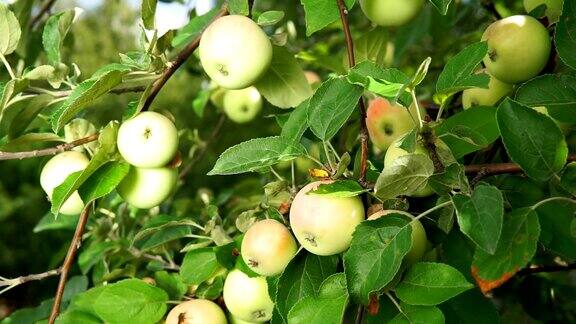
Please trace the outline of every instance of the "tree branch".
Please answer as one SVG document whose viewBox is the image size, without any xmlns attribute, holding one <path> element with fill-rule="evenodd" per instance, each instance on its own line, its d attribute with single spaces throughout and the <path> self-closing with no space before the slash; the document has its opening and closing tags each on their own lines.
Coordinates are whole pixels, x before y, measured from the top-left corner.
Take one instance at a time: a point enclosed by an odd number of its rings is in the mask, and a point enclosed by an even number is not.
<svg viewBox="0 0 576 324">
<path fill-rule="evenodd" d="M 81 214 L 73 237 L 68 249 L 65 259 L 61 268 L 60 278 L 54 301 L 49 318 L 49 324 L 54 324 L 55 321 L 59 313 L 59 310 L 66 283 L 68 277 L 68 273 L 73 264 L 76 253 L 80 247 L 82 242 L 82 238 L 92 204 L 88 203 L 84 208 Z"/>
<path fill-rule="evenodd" d="M 17 152 L 6 152 L 0 151 L 0 160 L 11 160 L 16 159 L 21 160 L 26 158 L 30 158 L 44 156 L 53 155 L 67 151 L 71 150 L 75 147 L 97 140 L 100 134 L 94 134 L 83 138 L 79 139 L 72 142 L 68 143 L 61 144 L 54 147 L 43 149 L 29 151 Z"/>
<path fill-rule="evenodd" d="M 38 23 L 43 16 L 49 12 L 54 4 L 55 4 L 56 0 L 48 0 L 40 10 L 38 14 L 30 21 L 29 25 L 32 27 L 37 23 Z"/>
<path fill-rule="evenodd" d="M 60 273 L 60 268 L 36 274 L 32 274 L 11 279 L 0 277 L 0 287 L 7 287 L 1 290 L 0 289 L 0 294 L 1 294 L 17 286 L 25 283 L 31 281 L 42 280 L 49 277 L 59 275 Z"/>
<path fill-rule="evenodd" d="M 168 63 L 168 66 L 161 75 L 154 83 L 150 92 L 150 93 L 146 99 L 142 109 L 142 111 L 148 110 L 157 95 L 170 78 L 176 71 L 193 53 L 197 49 L 199 45 L 202 34 L 197 37 L 184 48 L 172 61 Z M 228 9 L 226 4 L 222 6 L 219 12 L 212 21 L 217 19 L 228 14 Z"/>
<path fill-rule="evenodd" d="M 576 263 L 570 263 L 572 264 L 562 265 L 537 266 L 528 267 L 518 271 L 517 275 L 522 276 L 524 276 L 539 273 L 561 272 L 568 271 L 576 270 Z"/>
<path fill-rule="evenodd" d="M 360 175 L 359 181 L 364 187 L 366 184 L 366 175 L 368 152 L 368 144 L 369 136 L 366 124 L 366 108 L 362 95 L 359 100 L 360 114 L 360 133 L 361 155 Z M 345 36 L 347 46 L 348 60 L 350 68 L 354 67 L 355 65 L 354 47 L 347 16 L 348 16 L 348 10 L 343 0 L 337 0 L 341 20 Z"/>
<path fill-rule="evenodd" d="M 523 171 L 518 164 L 512 163 L 494 163 L 492 164 L 481 164 L 469 165 L 465 166 L 465 170 L 467 174 L 476 174 L 484 176 L 512 173 L 519 173 Z M 576 154 L 568 155 L 567 162 L 571 162 L 576 161 Z"/>
</svg>

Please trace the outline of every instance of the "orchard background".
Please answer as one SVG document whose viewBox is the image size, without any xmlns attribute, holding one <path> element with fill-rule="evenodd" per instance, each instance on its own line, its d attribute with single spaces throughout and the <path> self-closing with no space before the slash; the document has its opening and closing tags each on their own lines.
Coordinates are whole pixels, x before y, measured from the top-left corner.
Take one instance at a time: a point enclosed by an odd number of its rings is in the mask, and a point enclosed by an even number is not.
<svg viewBox="0 0 576 324">
<path fill-rule="evenodd" d="M 429 0 L 192 1 L 127 1 L 16 0 L 0 2 L 0 259 L 0 323 L 138 323 L 177 322 L 208 323 L 267 321 L 274 323 L 497 323 L 576 322 L 576 163 L 576 3 L 571 0 Z M 153 119 L 176 125 L 178 142 L 139 143 L 138 138 L 122 135 L 122 128 L 146 115 L 140 111 L 155 111 Z M 169 157 L 156 167 L 169 176 L 134 178 L 142 161 Z M 243 23 L 200 40 L 207 26 L 231 15 Z M 79 170 L 58 161 L 50 172 L 46 162 L 66 151 L 78 157 Z M 169 311 L 186 300 L 214 300 L 190 310 Z M 324 180 L 313 194 L 300 189 L 316 180 Z M 237 78 L 235 88 L 255 86 L 248 91 L 230 91 L 229 78 Z M 76 196 L 81 208 L 64 208 Z M 225 43 L 210 49 L 208 42 Z"/>
</svg>

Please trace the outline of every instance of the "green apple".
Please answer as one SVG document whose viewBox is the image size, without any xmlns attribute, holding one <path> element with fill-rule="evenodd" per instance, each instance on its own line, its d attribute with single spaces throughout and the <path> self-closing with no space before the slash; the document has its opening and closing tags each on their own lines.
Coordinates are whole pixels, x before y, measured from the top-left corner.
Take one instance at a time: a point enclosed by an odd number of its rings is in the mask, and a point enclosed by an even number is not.
<svg viewBox="0 0 576 324">
<path fill-rule="evenodd" d="M 137 167 L 144 168 L 152 168 L 163 167 L 171 161 L 176 153 L 178 148 L 178 135 L 177 130 L 173 122 L 163 115 L 155 112 L 142 112 L 135 117 L 124 122 L 120 127 L 118 131 L 117 146 L 120 153 L 127 162 Z"/>
<path fill-rule="evenodd" d="M 360 0 L 360 5 L 362 10 L 369 20 L 375 24 L 381 26 L 391 27 L 392 26 L 400 26 L 409 22 L 418 15 L 422 8 L 425 0 Z"/>
<path fill-rule="evenodd" d="M 229 119 L 237 123 L 246 123 L 254 119 L 262 109 L 262 99 L 260 94 L 254 86 L 239 90 L 229 90 L 224 94 L 223 101 L 223 107 L 225 112 Z"/>
<path fill-rule="evenodd" d="M 77 172 L 85 169 L 89 163 L 89 159 L 82 153 L 75 151 L 68 151 L 59 154 L 53 157 L 46 163 L 41 172 L 40 179 L 41 186 L 51 200 L 54 189 L 64 182 L 68 176 L 75 172 Z M 76 190 L 63 204 L 58 212 L 65 215 L 75 215 L 80 214 L 84 207 L 84 203 Z"/>
<path fill-rule="evenodd" d="M 271 319 L 274 305 L 268 293 L 268 285 L 265 277 L 255 277 L 251 278 L 240 270 L 234 268 L 226 277 L 223 290 L 223 297 L 227 308 L 233 316 L 245 321 L 260 322 L 265 322 Z"/>
<path fill-rule="evenodd" d="M 272 58 L 272 45 L 269 39 L 262 29 L 253 20 L 241 15 L 230 15 L 219 18 L 206 28 L 200 41 L 199 48 L 200 61 L 205 71 L 212 80 L 221 86 L 228 89 L 242 89 L 253 85 L 269 68 Z"/>
<path fill-rule="evenodd" d="M 384 160 L 384 168 L 391 166 L 394 161 L 398 158 L 405 155 L 409 154 L 408 152 L 398 146 L 400 139 L 390 145 L 386 152 Z M 426 197 L 431 195 L 434 193 L 432 189 L 427 185 L 427 186 L 419 190 L 410 196 L 417 197 Z M 415 154 L 429 155 L 428 154 L 427 150 L 419 143 L 417 143 L 414 153 Z"/>
<path fill-rule="evenodd" d="M 311 193 L 309 192 L 314 190 L 321 184 L 331 183 L 331 181 L 317 181 L 308 184 L 299 191 L 293 200 L 290 211 L 290 221 L 291 227 L 298 241 L 305 249 L 314 254 L 324 256 L 337 254 L 342 252 L 349 248 L 352 238 L 352 234 L 359 223 L 364 220 L 365 214 L 364 207 L 359 196 L 351 197 L 330 197 Z"/>
<path fill-rule="evenodd" d="M 217 304 L 209 300 L 203 299 L 193 299 L 181 303 L 174 307 L 168 314 L 166 320 L 166 324 L 226 324 L 227 320 L 224 312 Z"/>
<path fill-rule="evenodd" d="M 173 168 L 143 168 L 131 167 L 128 174 L 116 188 L 121 197 L 132 206 L 142 209 L 148 209 L 160 205 L 163 201 L 169 197 L 176 185 L 178 177 L 177 169 Z"/>
<path fill-rule="evenodd" d="M 542 5 L 546 5 L 546 9 L 545 14 L 548 18 L 550 22 L 554 22 L 558 21 L 558 19 L 562 12 L 563 4 L 563 0 L 524 0 L 523 2 L 526 12 L 529 13 L 536 8 Z"/>
<path fill-rule="evenodd" d="M 231 314 L 230 313 L 229 319 L 229 323 L 232 324 L 252 324 L 259 323 L 261 322 L 246 321 L 234 316 Z"/>
<path fill-rule="evenodd" d="M 532 17 L 524 15 L 515 15 L 497 21 L 491 24 L 485 31 L 482 37 L 482 41 L 487 41 L 488 45 L 488 53 L 483 61 L 488 72 L 497 79 L 505 83 L 514 84 L 525 81 L 536 76 L 543 70 L 547 63 L 551 52 L 551 41 L 547 29 L 536 19 Z"/>
<path fill-rule="evenodd" d="M 371 140 L 376 147 L 381 150 L 386 150 L 392 143 L 403 135 L 412 130 L 416 126 L 415 121 L 411 115 L 409 110 L 399 104 L 392 104 L 386 99 L 378 97 L 371 101 L 367 110 L 366 122 Z"/>
<path fill-rule="evenodd" d="M 411 221 L 412 232 L 411 233 L 412 241 L 412 245 L 409 251 L 406 255 L 404 259 L 405 260 L 407 267 L 421 260 L 424 255 L 426 251 L 427 245 L 427 238 L 425 230 L 420 220 L 414 220 L 414 216 L 408 213 L 403 211 L 391 210 L 383 210 L 373 214 L 368 217 L 368 220 L 373 220 L 387 215 L 394 214 L 400 214 L 404 216 Z"/>
<path fill-rule="evenodd" d="M 462 100 L 463 108 L 466 109 L 473 106 L 492 106 L 499 102 L 503 97 L 511 93 L 513 89 L 513 85 L 502 82 L 494 77 L 490 76 L 490 80 L 488 85 L 488 89 L 482 88 L 472 88 L 464 90 L 462 96 Z"/>
<path fill-rule="evenodd" d="M 286 226 L 278 221 L 271 219 L 267 219 L 258 222 L 252 225 L 245 234 L 242 242 L 241 253 L 243 259 L 250 269 L 262 276 L 273 276 L 282 273 L 285 268 L 295 255 L 297 251 L 297 245 L 294 238 Z"/>
</svg>

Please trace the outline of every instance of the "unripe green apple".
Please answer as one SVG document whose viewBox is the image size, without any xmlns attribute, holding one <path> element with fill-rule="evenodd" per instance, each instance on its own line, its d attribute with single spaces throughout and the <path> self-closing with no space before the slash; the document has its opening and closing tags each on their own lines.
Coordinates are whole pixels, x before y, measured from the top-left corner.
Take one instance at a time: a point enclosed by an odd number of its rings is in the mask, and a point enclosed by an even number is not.
<svg viewBox="0 0 576 324">
<path fill-rule="evenodd" d="M 513 88 L 513 85 L 502 82 L 494 77 L 489 75 L 490 76 L 490 80 L 488 85 L 488 89 L 482 88 L 472 88 L 464 90 L 462 96 L 462 100 L 463 108 L 466 109 L 473 106 L 492 106 L 499 102 L 502 98 L 512 92 Z"/>
<path fill-rule="evenodd" d="M 148 209 L 160 205 L 163 201 L 169 197 L 176 184 L 178 176 L 177 168 L 143 168 L 131 167 L 128 174 L 116 188 L 121 197 L 132 206 L 142 209 Z"/>
<path fill-rule="evenodd" d="M 268 293 L 268 285 L 265 277 L 255 277 L 251 278 L 240 270 L 234 268 L 227 276 L 224 285 L 223 292 L 223 296 L 226 306 L 232 315 L 245 321 L 261 322 L 265 322 L 271 319 L 274 305 Z"/>
<path fill-rule="evenodd" d="M 153 168 L 162 167 L 172 160 L 178 148 L 178 135 L 177 130 L 172 121 L 163 115 L 155 112 L 142 112 L 135 117 L 124 122 L 120 127 L 118 131 L 117 146 L 120 153 L 127 162 L 137 167 L 144 168 Z"/>
<path fill-rule="evenodd" d="M 420 220 L 413 221 L 414 217 L 409 213 L 403 211 L 389 210 L 383 210 L 378 212 L 377 212 L 368 217 L 368 220 L 374 220 L 383 216 L 394 214 L 400 214 L 404 216 L 408 219 L 412 221 L 410 224 L 412 228 L 411 236 L 412 238 L 412 245 L 409 251 L 406 255 L 404 259 L 405 260 L 407 267 L 421 260 L 424 255 L 426 251 L 427 243 L 427 238 L 425 230 Z"/>
<path fill-rule="evenodd" d="M 166 324 L 226 324 L 227 320 L 224 312 L 217 304 L 209 300 L 203 299 L 195 299 L 183 302 L 174 307 L 168 314 L 166 320 Z"/>
<path fill-rule="evenodd" d="M 260 94 L 254 86 L 239 90 L 229 90 L 224 94 L 223 101 L 223 107 L 225 112 L 229 119 L 237 123 L 246 123 L 254 119 L 260 111 L 262 107 L 262 99 Z"/>
<path fill-rule="evenodd" d="M 482 37 L 482 41 L 487 41 L 488 45 L 488 53 L 483 61 L 489 73 L 500 81 L 511 84 L 522 82 L 538 75 L 544 68 L 547 64 L 551 49 L 551 41 L 547 30 L 539 21 L 532 17 L 524 15 L 515 15 L 497 21 L 491 24 L 485 31 Z"/>
<path fill-rule="evenodd" d="M 374 24 L 387 27 L 404 25 L 416 17 L 423 7 L 424 0 L 360 0 L 360 5 L 362 10 L 369 20 L 373 22 Z"/>
<path fill-rule="evenodd" d="M 415 121 L 406 108 L 399 104 L 392 104 L 386 99 L 378 97 L 371 101 L 367 110 L 366 124 L 369 132 L 370 138 L 374 145 L 381 150 L 386 150 L 392 143 L 403 135 L 410 131 L 416 126 Z"/>
<path fill-rule="evenodd" d="M 292 235 L 286 226 L 275 220 L 271 219 L 267 219 L 258 222 L 251 226 L 245 234 L 242 242 L 241 253 L 243 259 L 250 269 L 262 276 L 273 276 L 281 273 L 292 259 L 297 251 L 297 245 Z"/>
<path fill-rule="evenodd" d="M 556 22 L 561 14 L 563 6 L 563 0 L 524 0 L 523 2 L 526 12 L 529 13 L 533 10 L 541 5 L 546 5 L 546 9 L 545 14 L 548 18 L 550 22 Z"/>
<path fill-rule="evenodd" d="M 41 170 L 40 181 L 41 186 L 51 200 L 54 189 L 64 182 L 69 175 L 71 174 L 85 169 L 89 162 L 88 158 L 82 153 L 75 151 L 68 151 L 59 154 L 50 159 Z M 84 203 L 76 190 L 64 203 L 58 212 L 65 215 L 75 215 L 80 214 L 84 207 Z"/>
<path fill-rule="evenodd" d="M 219 18 L 206 28 L 200 41 L 199 48 L 200 61 L 205 71 L 212 80 L 221 86 L 228 89 L 242 89 L 253 85 L 269 68 L 272 58 L 272 46 L 270 40 L 261 28 L 253 20 L 241 15 L 230 15 Z"/>
<path fill-rule="evenodd" d="M 308 192 L 315 190 L 320 184 L 327 184 L 333 181 L 317 181 L 309 184 L 302 188 L 297 194 L 292 203 L 290 211 L 290 221 L 291 227 L 298 241 L 305 249 L 314 254 L 324 256 L 337 254 L 342 252 L 349 248 L 352 239 L 352 235 L 357 225 L 364 220 L 365 213 L 361 199 L 358 197 L 329 197 Z"/>
<path fill-rule="evenodd" d="M 411 154 L 398 146 L 399 145 L 398 140 L 396 142 L 392 143 L 386 152 L 384 160 L 384 168 L 391 166 L 394 161 L 398 158 L 405 155 Z M 427 186 L 417 191 L 410 196 L 417 197 L 426 197 L 431 195 L 434 193 L 432 189 L 427 184 Z M 426 149 L 419 143 L 417 143 L 414 153 L 415 154 L 429 155 Z"/>
<path fill-rule="evenodd" d="M 260 322 L 246 321 L 241 319 L 230 314 L 229 319 L 229 323 L 232 324 L 253 324 L 258 323 Z"/>
</svg>

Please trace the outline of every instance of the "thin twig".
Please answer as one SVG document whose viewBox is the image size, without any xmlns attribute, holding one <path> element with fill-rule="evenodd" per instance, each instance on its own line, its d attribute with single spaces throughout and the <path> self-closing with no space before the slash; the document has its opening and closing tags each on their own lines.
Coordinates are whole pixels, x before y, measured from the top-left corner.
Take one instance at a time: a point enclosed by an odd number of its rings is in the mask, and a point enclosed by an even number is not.
<svg viewBox="0 0 576 324">
<path fill-rule="evenodd" d="M 16 159 L 21 160 L 26 158 L 30 158 L 44 156 L 53 155 L 67 151 L 71 150 L 75 147 L 97 140 L 100 134 L 94 134 L 71 142 L 58 145 L 54 147 L 43 149 L 29 151 L 17 152 L 4 152 L 0 151 L 0 160 L 11 160 Z"/>
<path fill-rule="evenodd" d="M 45 4 L 40 10 L 38 14 L 30 21 L 30 27 L 32 27 L 37 23 L 38 23 L 43 16 L 48 13 L 49 13 L 53 5 L 55 4 L 56 0 L 48 0 Z"/>
<path fill-rule="evenodd" d="M 363 322 L 364 317 L 365 309 L 364 305 L 359 305 L 358 308 L 355 320 L 355 324 L 362 324 Z"/>
<path fill-rule="evenodd" d="M 210 143 L 215 140 L 216 140 L 224 122 L 226 119 L 226 115 L 222 114 L 219 119 L 210 136 L 206 141 L 197 154 L 182 170 L 179 175 L 179 178 L 182 179 L 191 171 L 193 166 L 201 159 L 203 158 L 206 153 Z"/>
<path fill-rule="evenodd" d="M 576 263 L 570 263 L 572 264 L 562 265 L 537 266 L 533 266 L 525 268 L 519 271 L 518 271 L 517 275 L 520 276 L 530 275 L 532 274 L 541 273 L 562 272 L 576 270 Z"/>
<path fill-rule="evenodd" d="M 519 165 L 509 162 L 511 163 L 503 163 L 483 164 L 468 165 L 464 167 L 467 174 L 481 174 L 484 176 L 512 173 L 518 173 L 523 172 Z M 576 154 L 568 155 L 567 162 L 571 162 L 576 161 Z"/>
<path fill-rule="evenodd" d="M 180 66 L 182 66 L 187 59 L 192 55 L 194 51 L 198 48 L 200 41 L 202 35 L 199 35 L 182 50 L 172 61 L 168 63 L 168 66 L 161 75 L 154 83 L 150 92 L 150 93 L 146 99 L 142 109 L 142 111 L 148 110 L 155 98 L 163 87 Z M 228 14 L 228 9 L 225 3 L 213 20 L 213 21 L 219 18 Z"/>
<path fill-rule="evenodd" d="M 8 279 L 0 277 L 3 280 L 0 280 L 0 287 L 7 287 L 1 290 L 0 289 L 0 294 L 1 294 L 17 286 L 31 281 L 42 280 L 49 277 L 59 275 L 60 273 L 60 268 L 36 274 L 32 274 L 11 279 Z"/>
<path fill-rule="evenodd" d="M 360 134 L 361 154 L 361 158 L 359 182 L 364 186 L 366 185 L 366 176 L 368 153 L 368 144 L 369 136 L 366 123 L 366 107 L 362 95 L 359 99 L 360 115 Z M 348 57 L 348 61 L 350 68 L 354 67 L 355 65 L 354 47 L 347 16 L 348 14 L 348 10 L 343 0 L 337 0 L 341 20 L 346 40 Z"/>
<path fill-rule="evenodd" d="M 79 219 L 74 235 L 70 244 L 64 261 L 61 270 L 60 278 L 54 301 L 49 318 L 49 324 L 53 324 L 58 316 L 60 306 L 66 283 L 68 277 L 68 273 L 73 264 L 76 253 L 81 246 L 83 233 L 92 207 L 91 202 L 84 207 Z"/>
</svg>

